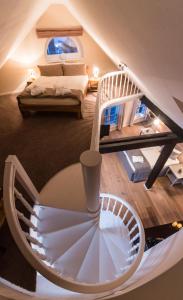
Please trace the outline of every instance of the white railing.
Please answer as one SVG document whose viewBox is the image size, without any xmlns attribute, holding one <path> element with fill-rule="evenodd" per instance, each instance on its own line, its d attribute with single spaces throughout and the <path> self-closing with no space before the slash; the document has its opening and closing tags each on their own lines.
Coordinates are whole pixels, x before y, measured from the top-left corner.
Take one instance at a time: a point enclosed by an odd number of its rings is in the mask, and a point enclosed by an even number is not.
<svg viewBox="0 0 183 300">
<path fill-rule="evenodd" d="M 133 100 L 140 98 L 143 94 L 139 88 L 135 80 L 129 72 L 128 70 L 124 71 L 119 71 L 108 73 L 102 77 L 99 83 L 98 91 L 97 95 L 95 113 L 92 132 L 91 146 L 90 149 L 93 150 L 99 150 L 100 127 L 102 114 L 105 108 L 111 106 L 121 104 Z"/>
<path fill-rule="evenodd" d="M 124 264 L 121 270 L 123 274 L 123 279 L 121 280 L 121 284 L 127 281 L 127 279 L 131 277 L 138 267 L 142 258 L 144 251 L 145 243 L 145 239 L 143 226 L 140 219 L 138 215 L 131 205 L 126 201 L 116 196 L 111 194 L 102 193 L 100 194 L 101 204 L 101 211 L 108 211 L 112 213 L 112 214 L 120 219 L 127 230 L 127 236 L 129 240 L 129 248 L 127 257 L 125 266 Z"/>
</svg>

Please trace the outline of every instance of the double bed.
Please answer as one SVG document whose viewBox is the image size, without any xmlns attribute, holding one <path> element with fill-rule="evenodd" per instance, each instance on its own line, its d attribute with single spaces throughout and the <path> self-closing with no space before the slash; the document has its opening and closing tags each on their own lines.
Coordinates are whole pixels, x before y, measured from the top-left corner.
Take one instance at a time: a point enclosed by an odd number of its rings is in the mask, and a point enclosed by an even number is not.
<svg viewBox="0 0 183 300">
<path fill-rule="evenodd" d="M 131 150 L 119 152 L 119 156 L 128 175 L 130 181 L 137 182 L 144 181 L 147 179 L 150 172 L 154 166 L 160 154 L 162 148 L 158 146 L 156 147 L 147 148 Z M 179 163 L 179 161 L 177 157 L 180 152 L 178 154 L 176 150 L 171 155 L 165 164 L 163 169 L 161 171 L 160 176 L 164 176 L 166 173 L 168 166 Z M 143 157 L 142 162 L 134 162 L 133 156 L 134 157 Z"/>
<path fill-rule="evenodd" d="M 33 111 L 64 111 L 73 112 L 77 113 L 78 118 L 80 118 L 82 114 L 82 108 L 87 91 L 88 85 L 88 76 L 85 71 L 84 64 L 75 64 L 67 66 L 60 65 L 54 66 L 50 73 L 50 65 L 48 66 L 49 72 L 43 72 L 41 68 L 41 74 L 38 78 L 25 88 L 23 92 L 17 97 L 19 108 L 24 117 L 28 112 Z M 58 67 L 62 68 L 64 67 L 63 71 L 58 71 Z"/>
</svg>

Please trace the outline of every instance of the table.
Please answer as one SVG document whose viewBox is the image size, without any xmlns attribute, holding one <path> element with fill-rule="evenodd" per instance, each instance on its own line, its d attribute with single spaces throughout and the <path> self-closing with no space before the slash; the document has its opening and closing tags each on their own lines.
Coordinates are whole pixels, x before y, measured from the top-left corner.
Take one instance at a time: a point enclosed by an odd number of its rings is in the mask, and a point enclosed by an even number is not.
<svg viewBox="0 0 183 300">
<path fill-rule="evenodd" d="M 176 184 L 181 183 L 183 184 L 183 164 L 181 163 L 179 164 L 177 164 L 169 166 L 167 171 L 166 174 L 169 179 L 170 179 L 171 183 L 172 186 Z M 181 173 L 180 171 L 181 169 Z"/>
<path fill-rule="evenodd" d="M 89 78 L 88 87 L 88 91 L 97 91 L 98 90 L 98 86 L 100 79 L 100 77 L 96 78 L 93 77 Z"/>
</svg>

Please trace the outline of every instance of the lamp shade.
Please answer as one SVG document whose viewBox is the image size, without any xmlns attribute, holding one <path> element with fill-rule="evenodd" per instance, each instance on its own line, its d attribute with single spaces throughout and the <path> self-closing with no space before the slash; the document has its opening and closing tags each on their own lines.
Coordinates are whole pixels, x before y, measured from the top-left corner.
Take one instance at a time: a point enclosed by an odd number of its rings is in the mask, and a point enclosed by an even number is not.
<svg viewBox="0 0 183 300">
<path fill-rule="evenodd" d="M 28 79 L 31 80 L 35 80 L 36 78 L 36 74 L 35 70 L 30 68 L 29 70 L 28 68 Z"/>
<path fill-rule="evenodd" d="M 93 76 L 94 78 L 98 78 L 99 77 L 99 73 L 100 69 L 96 66 L 94 66 L 93 69 Z"/>
</svg>

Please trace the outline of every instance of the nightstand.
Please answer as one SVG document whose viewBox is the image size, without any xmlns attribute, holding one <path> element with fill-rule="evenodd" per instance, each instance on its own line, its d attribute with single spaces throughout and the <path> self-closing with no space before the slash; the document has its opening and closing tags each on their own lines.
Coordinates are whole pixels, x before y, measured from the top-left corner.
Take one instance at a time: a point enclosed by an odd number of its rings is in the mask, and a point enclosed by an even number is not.
<svg viewBox="0 0 183 300">
<path fill-rule="evenodd" d="M 91 77 L 89 80 L 88 85 L 88 91 L 97 91 L 98 90 L 98 86 L 100 79 L 100 77 L 96 78 L 95 77 Z"/>
<path fill-rule="evenodd" d="M 183 184 L 183 163 L 178 164 L 172 165 L 169 166 L 167 171 L 166 174 L 169 179 L 170 179 L 171 183 L 172 186 L 179 183 Z"/>
</svg>

